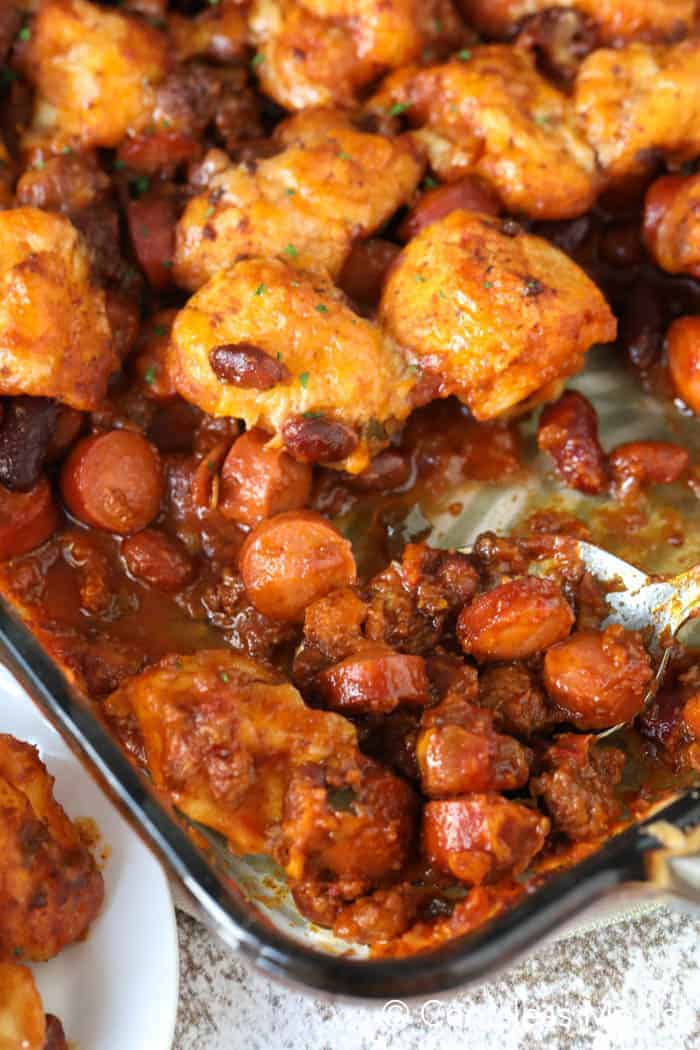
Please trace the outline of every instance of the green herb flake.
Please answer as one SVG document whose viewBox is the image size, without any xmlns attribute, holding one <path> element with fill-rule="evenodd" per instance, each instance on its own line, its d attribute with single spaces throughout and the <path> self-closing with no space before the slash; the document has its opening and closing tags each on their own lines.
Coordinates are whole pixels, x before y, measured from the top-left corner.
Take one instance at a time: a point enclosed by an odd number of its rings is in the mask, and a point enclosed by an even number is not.
<svg viewBox="0 0 700 1050">
<path fill-rule="evenodd" d="M 389 109 L 388 114 L 390 117 L 394 117 L 399 116 L 405 112 L 410 106 L 410 103 L 397 102 Z"/>
<path fill-rule="evenodd" d="M 156 336 L 160 338 L 167 336 L 167 329 L 165 325 L 157 324 L 153 326 L 153 331 Z"/>
<path fill-rule="evenodd" d="M 328 314 L 328 307 L 324 304 L 320 303 L 315 305 L 315 309 L 318 313 L 323 314 Z"/>
<path fill-rule="evenodd" d="M 283 361 L 283 356 L 281 352 L 277 351 L 276 355 L 276 359 L 279 363 Z"/>
<path fill-rule="evenodd" d="M 427 279 L 423 274 L 419 273 L 415 275 L 415 280 L 420 283 L 426 283 Z"/>
<path fill-rule="evenodd" d="M 438 292 L 439 299 L 446 300 L 447 296 L 442 288 L 440 288 Z"/>
<path fill-rule="evenodd" d="M 308 385 L 309 377 L 309 372 L 304 372 L 299 375 L 299 381 L 302 388 L 306 389 Z"/>
<path fill-rule="evenodd" d="M 16 80 L 17 76 L 14 70 L 7 67 L 2 67 L 0 70 L 0 83 L 4 84 L 8 84 Z"/>
<path fill-rule="evenodd" d="M 484 281 L 483 283 L 483 287 L 487 289 L 489 289 L 493 287 L 493 282 L 491 281 Z"/>
<path fill-rule="evenodd" d="M 33 168 L 40 171 L 45 168 L 45 162 L 42 158 L 38 158 L 33 164 Z"/>
<path fill-rule="evenodd" d="M 541 114 L 535 114 L 534 117 L 535 122 L 541 127 L 548 127 L 550 119 L 548 115 L 540 113 Z"/>
<path fill-rule="evenodd" d="M 287 244 L 284 250 L 287 255 L 291 258 L 298 258 L 298 250 L 294 245 L 290 243 L 291 244 Z"/>
<path fill-rule="evenodd" d="M 439 185 L 438 181 L 434 177 L 427 175 L 423 180 L 423 188 L 427 190 L 437 188 Z"/>
<path fill-rule="evenodd" d="M 285 191 L 285 195 L 289 197 L 293 196 L 296 194 L 296 190 L 292 187 L 287 187 Z"/>
<path fill-rule="evenodd" d="M 150 178 L 146 175 L 140 175 L 134 182 L 135 191 L 140 195 L 146 194 L 150 186 Z"/>
<path fill-rule="evenodd" d="M 168 269 L 170 269 L 174 266 L 173 260 L 163 260 L 162 263 L 163 266 Z"/>
<path fill-rule="evenodd" d="M 253 57 L 250 64 L 252 69 L 258 68 L 265 60 L 265 56 L 261 52 L 257 52 Z"/>
<path fill-rule="evenodd" d="M 29 26 L 24 26 L 20 31 L 18 35 L 19 39 L 23 41 L 28 41 L 31 37 L 31 30 Z"/>
<path fill-rule="evenodd" d="M 466 48 L 461 50 L 457 54 L 457 58 L 461 61 L 469 61 L 472 57 L 472 51 Z"/>
<path fill-rule="evenodd" d="M 327 800 L 330 808 L 337 812 L 342 811 L 354 811 L 354 802 L 356 798 L 356 792 L 351 786 L 343 786 L 342 787 L 330 788 L 327 792 Z"/>
<path fill-rule="evenodd" d="M 205 213 L 205 218 L 208 219 L 214 215 L 215 209 L 214 207 L 210 205 L 207 209 Z"/>
<path fill-rule="evenodd" d="M 172 129 L 172 122 L 169 118 L 165 117 L 161 119 L 161 127 L 167 130 Z"/>
<path fill-rule="evenodd" d="M 119 171 L 123 170 L 126 166 L 124 161 L 118 158 L 114 160 L 113 166 L 114 170 Z"/>
<path fill-rule="evenodd" d="M 303 418 L 310 421 L 323 419 L 325 415 L 321 412 L 313 411 L 307 411 L 302 414 Z"/>
<path fill-rule="evenodd" d="M 156 368 L 153 366 L 149 366 L 146 370 L 144 374 L 144 380 L 150 387 L 155 382 L 156 376 Z"/>
<path fill-rule="evenodd" d="M 61 151 L 64 155 L 69 155 L 73 153 L 73 149 L 69 146 L 65 146 Z"/>
<path fill-rule="evenodd" d="M 264 296 L 267 290 L 265 283 L 260 283 L 254 292 L 255 296 Z"/>
<path fill-rule="evenodd" d="M 219 676 L 222 682 L 227 683 L 228 683 L 230 679 L 228 674 L 227 672 L 223 670 L 219 672 Z"/>
<path fill-rule="evenodd" d="M 337 154 L 338 159 L 349 161 L 352 159 L 351 156 L 344 151 L 340 150 Z"/>
</svg>

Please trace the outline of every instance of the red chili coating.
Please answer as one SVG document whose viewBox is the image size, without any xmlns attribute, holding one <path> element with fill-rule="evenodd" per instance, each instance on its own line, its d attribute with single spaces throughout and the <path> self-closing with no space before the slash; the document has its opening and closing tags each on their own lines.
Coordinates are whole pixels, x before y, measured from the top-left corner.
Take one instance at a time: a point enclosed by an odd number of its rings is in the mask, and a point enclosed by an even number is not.
<svg viewBox="0 0 700 1050">
<path fill-rule="evenodd" d="M 430 190 L 423 195 L 404 220 L 399 228 L 399 238 L 406 243 L 428 226 L 458 209 L 477 212 L 490 215 L 498 215 L 502 210 L 501 202 L 493 191 L 476 176 L 467 176 L 459 180 Z"/>
<path fill-rule="evenodd" d="M 649 656 L 636 633 L 627 631 L 619 625 L 611 625 L 602 631 L 591 629 L 577 631 L 568 638 L 548 650 L 544 659 L 544 681 L 549 695 L 566 714 L 568 719 L 581 729 L 602 729 L 630 721 L 641 711 L 647 688 L 654 676 Z"/>
<path fill-rule="evenodd" d="M 545 407 L 540 418 L 537 436 L 539 448 L 550 455 L 554 461 L 557 476 L 567 486 L 589 494 L 602 493 L 608 486 L 608 475 L 604 453 L 598 438 L 598 424 L 596 411 L 585 397 L 576 391 L 566 391 L 558 401 Z"/>
<path fill-rule="evenodd" d="M 247 538 L 240 552 L 239 568 L 249 599 L 257 610 L 275 620 L 302 621 L 307 605 L 335 589 L 353 584 L 356 578 L 356 567 L 350 543 L 321 515 L 311 511 L 291 511 L 263 521 Z"/>
<path fill-rule="evenodd" d="M 700 316 L 679 317 L 670 327 L 667 334 L 668 366 L 675 391 L 695 414 L 700 414 Z"/>
<path fill-rule="evenodd" d="M 0 560 L 4 560 L 30 551 L 44 543 L 51 535 L 57 526 L 59 517 L 50 486 L 46 478 L 42 477 L 33 488 L 25 492 L 13 492 L 0 485 Z"/>
<path fill-rule="evenodd" d="M 621 496 L 636 492 L 645 487 L 656 484 L 668 484 L 678 481 L 689 467 L 689 456 L 686 450 L 676 444 L 660 441 L 640 441 L 622 444 L 611 452 L 609 461 L 615 487 Z"/>
<path fill-rule="evenodd" d="M 141 530 L 151 523 L 159 513 L 164 484 L 160 458 L 154 447 L 140 434 L 127 430 L 112 430 L 86 437 L 76 444 L 64 463 L 61 473 L 61 489 L 64 501 L 70 512 L 81 521 L 94 527 L 119 534 L 126 534 Z"/>
<path fill-rule="evenodd" d="M 542 848 L 550 827 L 550 821 L 536 810 L 493 793 L 483 793 L 460 798 L 428 802 L 424 807 L 422 835 L 425 854 L 435 867 L 471 885 L 477 885 L 507 876 L 513 877 L 525 870 L 532 859 Z"/>
<path fill-rule="evenodd" d="M 146 529 L 126 538 L 121 545 L 121 553 L 132 576 L 164 591 L 175 591 L 192 580 L 194 573 L 193 563 L 184 545 L 178 541 L 155 529 Z"/>
<path fill-rule="evenodd" d="M 397 653 L 383 647 L 376 647 L 349 657 L 322 672 L 315 681 L 319 692 L 330 708 L 345 713 L 386 714 L 401 705 L 421 706 L 431 702 L 430 682 L 423 657 Z"/>
<path fill-rule="evenodd" d="M 245 525 L 254 526 L 264 519 L 283 512 L 300 509 L 307 503 L 311 492 L 312 470 L 308 464 L 297 461 L 283 449 L 268 448 L 270 436 L 259 429 L 252 429 L 237 438 L 227 455 L 222 467 L 219 509 L 224 516 Z"/>
<path fill-rule="evenodd" d="M 524 576 L 501 585 L 479 596 L 464 608 L 458 619 L 457 634 L 463 649 L 480 661 L 524 659 L 564 638 L 569 634 L 574 622 L 573 612 L 557 584 L 549 580 L 530 576 Z"/>
</svg>

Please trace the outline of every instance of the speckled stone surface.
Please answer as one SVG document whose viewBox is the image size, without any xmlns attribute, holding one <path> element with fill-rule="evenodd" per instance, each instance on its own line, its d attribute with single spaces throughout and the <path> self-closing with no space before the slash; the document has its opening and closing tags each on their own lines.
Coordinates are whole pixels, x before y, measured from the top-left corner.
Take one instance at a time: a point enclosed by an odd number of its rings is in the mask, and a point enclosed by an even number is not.
<svg viewBox="0 0 700 1050">
<path fill-rule="evenodd" d="M 268 981 L 221 945 L 190 917 L 179 914 L 181 961 L 181 1002 L 174 1050 L 397 1050 L 540 1050 L 700 1050 L 700 921 L 664 909 L 561 941 L 541 950 L 504 976 L 469 992 L 457 994 L 446 1002 L 406 1007 L 376 1008 L 328 1002 Z"/>
</svg>

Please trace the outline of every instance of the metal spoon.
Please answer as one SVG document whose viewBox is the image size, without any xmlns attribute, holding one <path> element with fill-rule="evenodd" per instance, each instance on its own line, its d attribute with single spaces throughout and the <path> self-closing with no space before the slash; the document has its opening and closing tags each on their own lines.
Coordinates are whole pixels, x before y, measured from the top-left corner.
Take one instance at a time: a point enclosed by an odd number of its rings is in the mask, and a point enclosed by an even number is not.
<svg viewBox="0 0 700 1050">
<path fill-rule="evenodd" d="M 619 624 L 628 629 L 646 631 L 648 648 L 658 659 L 656 673 L 643 700 L 645 709 L 658 692 L 670 660 L 673 639 L 684 624 L 694 617 L 700 615 L 700 564 L 670 579 L 658 579 L 646 574 L 622 559 L 599 547 L 579 540 L 576 545 L 582 564 L 598 580 L 615 588 L 604 596 L 611 613 L 601 625 Z M 623 722 L 600 733 L 599 737 L 608 736 L 623 727 Z"/>
</svg>

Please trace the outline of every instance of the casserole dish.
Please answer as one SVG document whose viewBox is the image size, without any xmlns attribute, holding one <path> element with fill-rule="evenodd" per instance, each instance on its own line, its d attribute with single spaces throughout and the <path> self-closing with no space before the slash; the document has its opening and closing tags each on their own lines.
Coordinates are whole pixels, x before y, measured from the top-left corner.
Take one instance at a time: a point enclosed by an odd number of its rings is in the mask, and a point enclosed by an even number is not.
<svg viewBox="0 0 700 1050">
<path fill-rule="evenodd" d="M 217 835 L 199 827 L 195 841 L 145 777 L 134 768 L 89 705 L 71 685 L 9 604 L 2 600 L 0 632 L 4 660 L 73 749 L 77 751 L 185 891 L 188 907 L 219 937 L 270 975 L 333 995 L 381 999 L 432 996 L 487 978 L 560 929 L 571 929 L 602 915 L 609 917 L 629 907 L 676 900 L 694 906 L 700 881 L 700 857 L 684 858 L 684 877 L 666 883 L 648 882 L 648 855 L 659 847 L 659 840 L 644 826 L 663 820 L 691 834 L 700 822 L 700 791 L 675 794 L 672 778 L 662 786 L 653 816 L 611 838 L 603 847 L 562 874 L 556 874 L 509 911 L 479 931 L 412 958 L 376 960 L 301 918 L 285 890 L 282 875 L 265 858 L 234 858 Z M 533 456 L 530 478 L 506 485 L 472 483 L 445 496 L 445 510 L 434 513 L 432 541 L 445 547 L 465 544 L 486 527 L 505 532 L 535 505 L 546 505 L 553 496 L 541 460 Z M 575 385 L 597 401 L 604 442 L 668 436 L 670 426 L 658 401 L 641 391 L 636 380 L 595 353 Z M 654 571 L 676 571 L 683 566 L 675 549 L 662 541 L 646 549 L 644 567 Z M 683 560 L 700 551 L 700 515 L 681 497 L 676 501 L 687 524 Z M 617 554 L 631 557 L 627 537 L 602 537 Z M 407 528 L 425 529 L 426 519 L 416 506 L 408 514 Z M 459 498 L 463 507 L 458 518 L 446 508 Z M 349 531 L 363 529 L 362 521 L 345 524 Z M 572 496 L 569 509 L 582 513 Z M 691 427 L 682 440 L 693 442 Z"/>
</svg>

